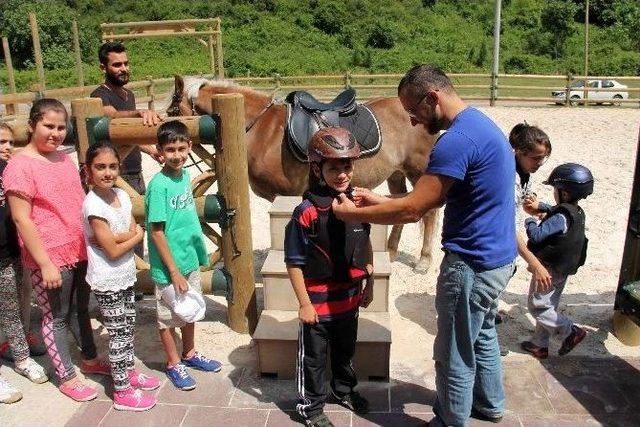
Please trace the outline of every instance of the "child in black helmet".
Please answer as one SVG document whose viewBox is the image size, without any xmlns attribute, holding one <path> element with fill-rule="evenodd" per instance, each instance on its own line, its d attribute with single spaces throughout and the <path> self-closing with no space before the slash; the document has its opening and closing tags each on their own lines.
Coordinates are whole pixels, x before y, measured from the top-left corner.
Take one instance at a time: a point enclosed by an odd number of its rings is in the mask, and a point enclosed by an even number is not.
<svg viewBox="0 0 640 427">
<path fill-rule="evenodd" d="M 557 335 L 564 341 L 557 354 L 565 355 L 584 339 L 587 331 L 575 325 L 568 317 L 557 311 L 560 298 L 569 275 L 573 275 L 585 260 L 588 240 L 585 235 L 585 214 L 578 204 L 579 200 L 585 198 L 593 192 L 593 176 L 587 167 L 573 163 L 566 163 L 555 168 L 544 183 L 554 187 L 554 197 L 557 204 L 552 207 L 543 203 L 538 203 L 537 210 L 546 213 L 541 221 L 531 217 L 524 221 L 528 237 L 528 247 L 552 274 L 552 288 L 547 291 L 538 292 L 533 282 L 529 291 L 528 304 L 529 311 L 536 320 L 536 329 L 530 340 L 521 343 L 522 349 L 541 359 L 548 358 L 548 343 L 551 335 Z"/>
<path fill-rule="evenodd" d="M 309 154 L 310 170 L 308 191 L 304 193 L 302 202 L 294 211 L 285 232 L 285 261 L 290 279 L 300 306 L 299 311 L 300 328 L 298 341 L 297 384 L 299 399 L 296 409 L 308 427 L 333 427 L 332 423 L 323 412 L 328 390 L 340 404 L 357 413 L 368 413 L 368 401 L 355 390 L 357 382 L 352 361 L 355 352 L 359 306 L 367 307 L 373 299 L 372 254 L 369 236 L 370 225 L 358 222 L 345 222 L 336 218 L 332 210 L 332 201 L 342 193 L 350 194 L 354 160 L 360 156 L 359 146 L 349 131 L 339 127 L 327 127 L 316 132 L 310 142 Z M 332 374 L 330 391 L 326 387 L 326 375 L 327 357 L 331 360 Z"/>
</svg>

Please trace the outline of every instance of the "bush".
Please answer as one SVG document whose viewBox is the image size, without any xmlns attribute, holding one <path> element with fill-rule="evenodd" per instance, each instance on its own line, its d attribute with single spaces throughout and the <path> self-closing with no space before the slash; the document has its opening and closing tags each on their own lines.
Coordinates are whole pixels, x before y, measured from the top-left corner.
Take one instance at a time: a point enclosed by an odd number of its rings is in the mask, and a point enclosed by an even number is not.
<svg viewBox="0 0 640 427">
<path fill-rule="evenodd" d="M 313 25 L 326 34 L 334 35 L 341 32 L 348 22 L 348 14 L 344 2 L 331 0 L 319 0 L 313 11 Z"/>
<path fill-rule="evenodd" d="M 505 73 L 516 74 L 524 74 L 533 73 L 533 62 L 529 56 L 530 55 L 514 55 L 504 60 L 504 67 Z"/>
<path fill-rule="evenodd" d="M 360 48 L 354 50 L 351 57 L 351 63 L 350 63 L 352 67 L 359 67 L 367 69 L 370 69 L 372 65 L 372 55 L 371 50 L 364 48 Z"/>
<path fill-rule="evenodd" d="M 477 67 L 482 68 L 487 59 L 488 55 L 488 51 L 487 47 L 485 43 L 481 43 L 478 53 L 475 59 L 474 63 Z"/>
<path fill-rule="evenodd" d="M 390 49 L 394 47 L 396 43 L 397 36 L 394 29 L 391 25 L 384 23 L 377 22 L 373 27 L 368 36 L 367 41 L 367 46 L 375 48 L 384 49 Z"/>
</svg>

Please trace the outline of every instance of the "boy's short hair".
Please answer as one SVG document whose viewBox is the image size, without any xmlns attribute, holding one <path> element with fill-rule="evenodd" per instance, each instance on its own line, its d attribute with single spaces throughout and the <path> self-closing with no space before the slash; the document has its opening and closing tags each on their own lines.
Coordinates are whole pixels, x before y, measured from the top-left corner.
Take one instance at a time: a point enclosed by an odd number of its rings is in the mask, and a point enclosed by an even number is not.
<svg viewBox="0 0 640 427">
<path fill-rule="evenodd" d="M 108 57 L 110 52 L 118 53 L 122 53 L 126 51 L 125 46 L 121 42 L 115 41 L 111 41 L 109 42 L 104 42 L 99 49 L 98 54 L 99 62 L 106 66 L 108 63 Z"/>
<path fill-rule="evenodd" d="M 186 125 L 180 121 L 176 120 L 164 122 L 158 129 L 157 134 L 157 144 L 161 147 L 169 143 L 180 141 L 189 141 L 191 140 L 188 129 Z"/>
</svg>

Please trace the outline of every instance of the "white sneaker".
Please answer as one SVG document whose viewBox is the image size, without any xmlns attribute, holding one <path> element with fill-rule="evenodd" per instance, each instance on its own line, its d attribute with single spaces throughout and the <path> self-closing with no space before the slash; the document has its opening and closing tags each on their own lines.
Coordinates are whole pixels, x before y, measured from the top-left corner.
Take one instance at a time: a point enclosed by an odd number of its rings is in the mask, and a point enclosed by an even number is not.
<svg viewBox="0 0 640 427">
<path fill-rule="evenodd" d="M 22 399 L 22 393 L 16 389 L 0 375 L 0 402 L 7 404 L 14 403 Z"/>
<path fill-rule="evenodd" d="M 25 367 L 19 368 L 16 364 L 15 371 L 20 374 L 27 378 L 31 381 L 37 384 L 41 384 L 49 380 L 44 369 L 44 368 L 32 359 L 31 358 L 27 358 Z"/>
</svg>

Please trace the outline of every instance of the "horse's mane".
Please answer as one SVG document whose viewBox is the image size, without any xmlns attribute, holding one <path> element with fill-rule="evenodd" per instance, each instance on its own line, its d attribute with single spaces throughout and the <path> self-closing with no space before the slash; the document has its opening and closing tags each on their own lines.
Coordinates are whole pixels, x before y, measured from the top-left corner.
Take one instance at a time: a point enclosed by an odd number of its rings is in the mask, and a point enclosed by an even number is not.
<svg viewBox="0 0 640 427">
<path fill-rule="evenodd" d="M 194 101 L 197 97 L 200 89 L 204 86 L 209 86 L 221 88 L 236 88 L 238 93 L 254 94 L 260 97 L 268 96 L 263 93 L 250 87 L 242 86 L 229 79 L 213 79 L 211 80 L 200 77 L 190 76 L 186 76 L 183 78 L 184 84 L 184 91 L 189 100 Z"/>
<path fill-rule="evenodd" d="M 196 98 L 201 87 L 210 83 L 206 78 L 187 76 L 183 77 L 184 86 L 184 90 L 185 94 L 190 101 L 192 101 Z"/>
</svg>

